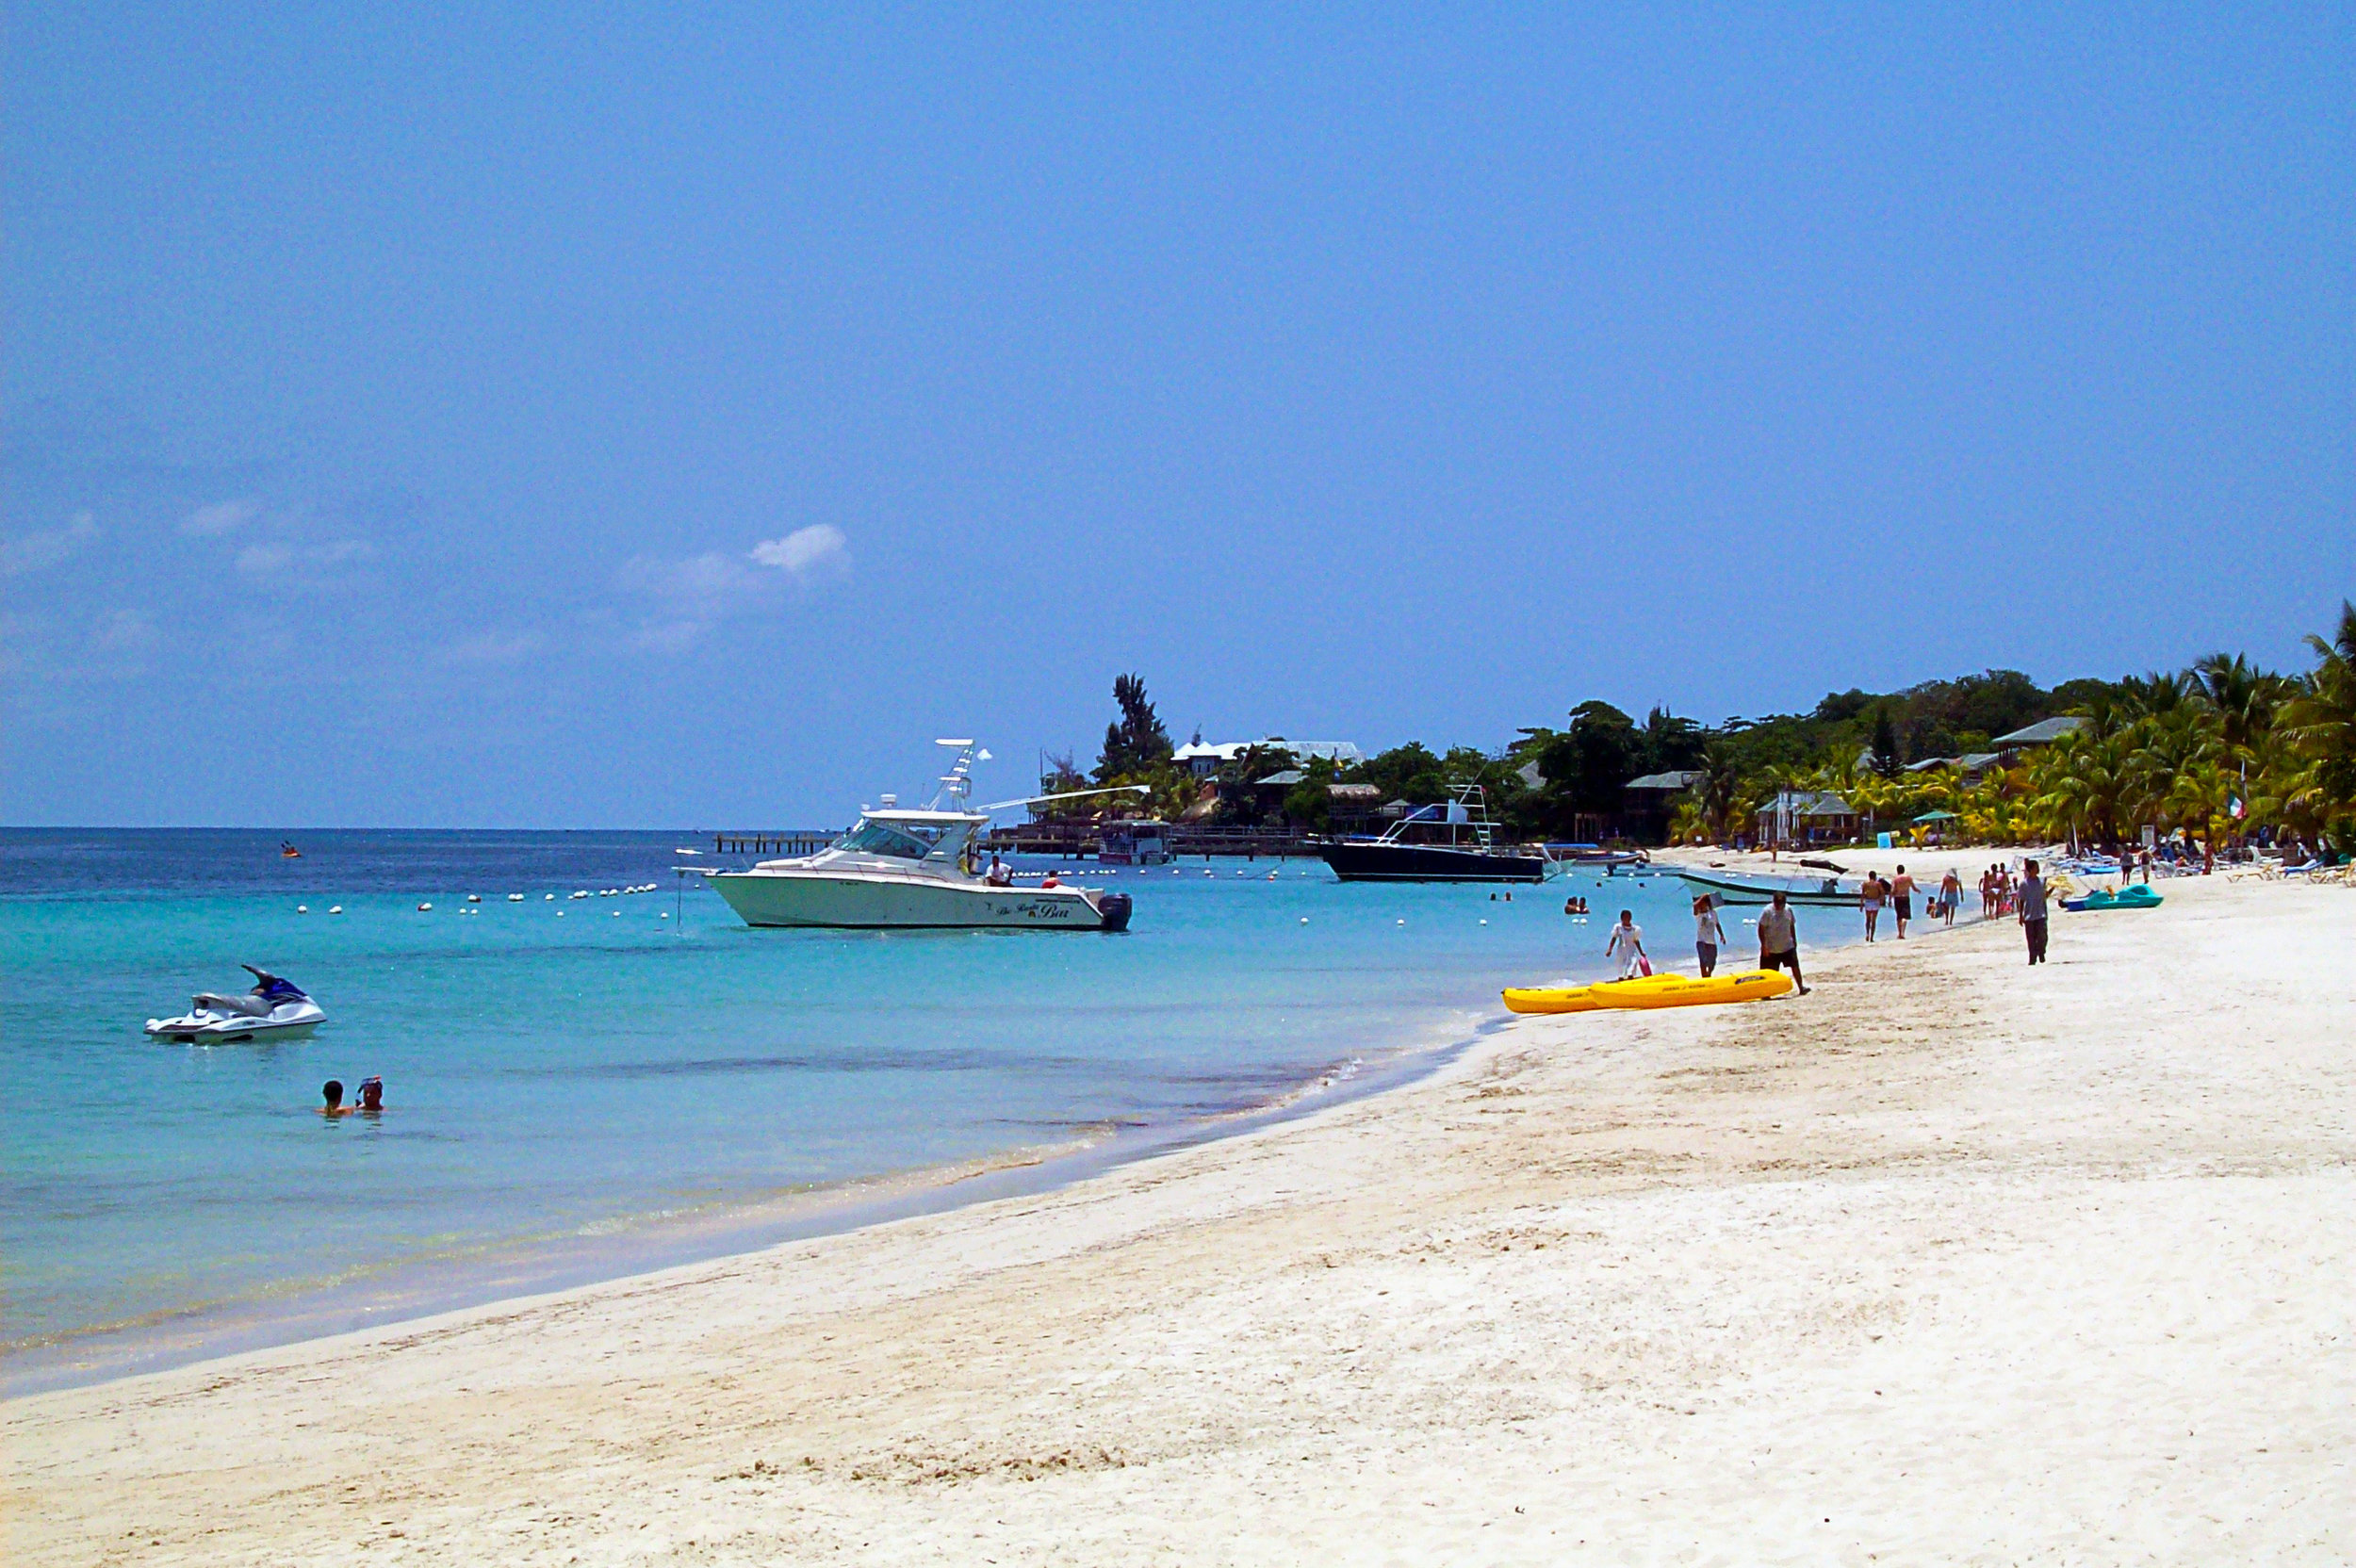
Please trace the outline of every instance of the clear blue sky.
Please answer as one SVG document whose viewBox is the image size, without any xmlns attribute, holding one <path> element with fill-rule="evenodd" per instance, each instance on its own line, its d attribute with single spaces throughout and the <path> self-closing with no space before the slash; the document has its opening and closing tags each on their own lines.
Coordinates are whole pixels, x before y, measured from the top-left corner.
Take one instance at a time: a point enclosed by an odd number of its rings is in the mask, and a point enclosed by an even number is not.
<svg viewBox="0 0 2356 1568">
<path fill-rule="evenodd" d="M 1724 8 L 938 8 L 420 7 L 16 7 L 5 28 L 5 821 L 582 825 L 826 823 L 926 773 L 932 735 L 978 733 L 1002 756 L 983 788 L 1020 793 L 1039 744 L 1095 748 L 1118 671 L 1142 672 L 1173 732 L 1495 743 L 1590 696 L 1718 718 L 2001 664 L 2050 680 L 2179 663 L 2218 645 L 2288 666 L 2356 585 L 2355 12 L 2342 7 Z"/>
</svg>

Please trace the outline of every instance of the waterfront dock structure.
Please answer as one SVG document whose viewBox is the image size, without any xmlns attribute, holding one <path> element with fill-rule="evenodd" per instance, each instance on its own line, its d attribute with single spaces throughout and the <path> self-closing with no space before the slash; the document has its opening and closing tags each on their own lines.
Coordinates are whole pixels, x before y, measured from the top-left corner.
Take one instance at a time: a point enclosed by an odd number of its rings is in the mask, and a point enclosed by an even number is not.
<svg viewBox="0 0 2356 1568">
<path fill-rule="evenodd" d="M 794 858 L 813 855 L 826 848 L 843 836 L 845 829 L 720 830 L 713 833 L 713 853 L 718 854 L 743 854 Z"/>
<path fill-rule="evenodd" d="M 1288 827 L 1220 826 L 1175 822 L 1165 826 L 1164 839 L 1173 858 L 1186 856 L 1262 858 L 1314 857 L 1318 853 L 1318 840 L 1313 835 Z M 1041 821 L 1009 825 L 994 828 L 980 843 L 986 851 L 1092 858 L 1099 853 L 1104 824 L 1089 821 Z"/>
<path fill-rule="evenodd" d="M 1164 831 L 1174 855 L 1256 858 L 1313 857 L 1318 852 L 1316 836 L 1285 827 L 1246 827 L 1171 824 Z M 1085 820 L 1022 823 L 996 827 L 975 841 L 984 852 L 1092 858 L 1100 853 L 1104 824 Z M 817 854 L 843 837 L 845 829 L 716 830 L 711 835 L 713 854 L 793 858 Z"/>
</svg>

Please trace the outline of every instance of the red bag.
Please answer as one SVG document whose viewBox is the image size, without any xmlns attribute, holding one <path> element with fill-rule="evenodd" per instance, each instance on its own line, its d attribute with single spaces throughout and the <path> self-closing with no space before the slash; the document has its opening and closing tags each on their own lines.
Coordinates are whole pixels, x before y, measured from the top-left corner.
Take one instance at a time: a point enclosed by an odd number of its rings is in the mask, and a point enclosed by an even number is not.
<svg viewBox="0 0 2356 1568">
<path fill-rule="evenodd" d="M 1654 972 L 1647 957 L 1641 955 L 1639 956 L 1638 970 L 1641 976 L 1650 977 Z"/>
</svg>

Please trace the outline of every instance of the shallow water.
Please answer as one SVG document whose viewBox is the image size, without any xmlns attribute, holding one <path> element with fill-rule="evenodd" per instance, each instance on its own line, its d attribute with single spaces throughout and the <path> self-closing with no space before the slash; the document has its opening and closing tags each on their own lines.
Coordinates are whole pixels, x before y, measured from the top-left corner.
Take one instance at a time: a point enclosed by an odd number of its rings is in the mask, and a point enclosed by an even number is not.
<svg viewBox="0 0 2356 1568">
<path fill-rule="evenodd" d="M 10 830 L 0 834 L 0 953 L 16 1004 L 0 1043 L 0 1279 L 7 1291 L 7 1355 L 235 1304 L 252 1312 L 429 1260 L 478 1257 L 565 1236 L 629 1237 L 637 1231 L 860 1178 L 1100 1139 L 1115 1127 L 1167 1129 L 1271 1102 L 1353 1062 L 1460 1040 L 1497 1010 L 1498 987 L 1598 974 L 1609 910 L 1634 906 L 1660 953 L 1690 958 L 1681 885 L 1673 878 L 1576 878 L 1600 912 L 1584 925 L 1564 919 L 1562 882 L 1493 901 L 1488 888 L 1339 886 L 1319 862 L 1097 871 L 1137 902 L 1128 934 L 752 932 L 700 885 L 673 886 L 679 834 L 307 833 L 291 861 L 269 833 Z M 181 1012 L 191 991 L 236 988 L 242 960 L 288 975 L 315 994 L 332 1021 L 311 1040 L 205 1047 L 159 1044 L 139 1032 L 147 1017 Z M 330 1121 L 315 1114 L 322 1079 L 385 1079 L 385 1115 Z M 569 893 L 650 882 L 659 893 L 574 900 Z"/>
</svg>

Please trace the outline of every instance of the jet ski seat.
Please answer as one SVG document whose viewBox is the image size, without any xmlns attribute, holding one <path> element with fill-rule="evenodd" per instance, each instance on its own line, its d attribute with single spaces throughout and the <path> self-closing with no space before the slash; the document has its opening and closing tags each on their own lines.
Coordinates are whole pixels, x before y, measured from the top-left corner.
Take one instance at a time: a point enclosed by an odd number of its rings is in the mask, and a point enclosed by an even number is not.
<svg viewBox="0 0 2356 1568">
<path fill-rule="evenodd" d="M 233 996 L 208 992 L 197 994 L 192 1000 L 191 1012 L 210 1011 L 266 1019 L 273 1011 L 274 1004 L 261 996 L 248 993 Z"/>
</svg>

